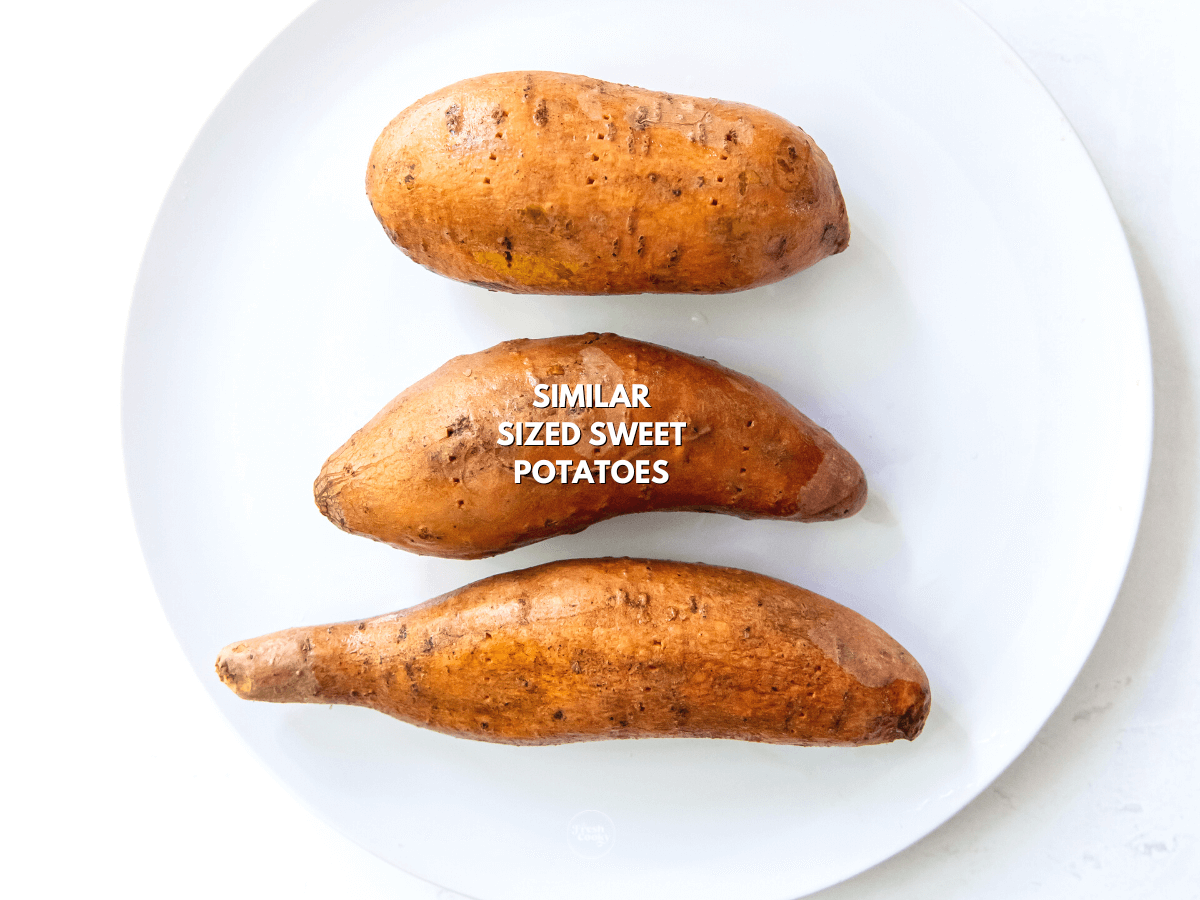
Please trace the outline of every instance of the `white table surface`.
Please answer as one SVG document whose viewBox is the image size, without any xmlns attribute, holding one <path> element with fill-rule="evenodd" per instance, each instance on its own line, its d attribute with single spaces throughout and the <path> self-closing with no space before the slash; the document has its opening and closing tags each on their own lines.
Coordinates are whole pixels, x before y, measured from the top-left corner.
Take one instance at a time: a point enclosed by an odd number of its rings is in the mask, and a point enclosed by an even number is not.
<svg viewBox="0 0 1200 900">
<path fill-rule="evenodd" d="M 0 889 L 11 897 L 212 897 L 223 892 L 401 898 L 455 897 L 375 860 L 314 818 L 241 743 L 203 691 L 175 643 L 143 566 L 125 494 L 119 427 L 120 370 L 126 315 L 143 246 L 168 183 L 193 137 L 229 86 L 259 50 L 308 5 L 306 0 L 213 1 L 195 6 L 122 0 L 97 4 L 9 4 L 0 14 L 3 138 L 0 142 L 0 274 L 3 302 L 0 406 L 6 509 L 0 523 L 7 642 L 5 683 L 10 706 L 0 747 L 4 770 Z M 1091 152 L 1128 236 L 1144 293 L 1154 356 L 1156 427 L 1146 511 L 1129 571 L 1109 622 L 1074 687 L 1030 747 L 980 798 L 922 842 L 866 873 L 815 896 L 825 900 L 892 898 L 1192 898 L 1200 893 L 1200 776 L 1191 763 L 1200 737 L 1200 582 L 1197 571 L 1197 445 L 1200 414 L 1200 63 L 1200 5 L 1128 0 L 968 0 L 1045 82 Z"/>
</svg>

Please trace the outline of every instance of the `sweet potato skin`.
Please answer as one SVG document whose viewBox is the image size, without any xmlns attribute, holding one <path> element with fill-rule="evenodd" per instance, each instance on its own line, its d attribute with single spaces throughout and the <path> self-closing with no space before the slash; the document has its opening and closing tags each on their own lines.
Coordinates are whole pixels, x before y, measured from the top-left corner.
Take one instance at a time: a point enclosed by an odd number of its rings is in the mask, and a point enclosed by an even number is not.
<svg viewBox="0 0 1200 900">
<path fill-rule="evenodd" d="M 447 277 L 501 291 L 558 294 L 723 293 L 775 282 L 845 248 L 850 237 L 846 207 L 828 158 L 805 132 L 775 114 L 744 104 L 674 95 L 572 75 L 548 72 L 509 72 L 467 79 L 432 93 L 401 112 L 379 136 L 369 160 L 365 187 L 373 209 L 392 242 L 417 262 Z"/>
<path fill-rule="evenodd" d="M 484 351 L 453 359 L 400 394 L 327 460 L 313 486 L 317 508 L 339 527 L 419 554 L 464 559 L 491 556 L 558 535 L 577 532 L 601 520 L 628 513 L 661 510 L 687 510 L 811 522 L 842 518 L 859 510 L 866 499 L 866 480 L 860 465 L 833 437 L 764 385 L 712 361 L 618 335 L 592 334 L 505 342 Z M 666 459 L 670 479 L 664 484 L 514 483 L 514 462 L 537 458 L 573 460 Z M 535 409 L 532 383 L 602 383 L 610 395 L 615 384 L 648 385 L 651 409 Z M 641 420 L 688 422 L 681 446 L 590 446 L 586 437 L 593 422 L 630 422 Z M 585 438 L 572 447 L 498 446 L 500 422 L 559 420 L 576 422 Z"/>
<path fill-rule="evenodd" d="M 864 617 L 823 597 L 781 581 L 737 569 L 646 559 L 595 559 L 557 562 L 488 578 L 405 611 L 361 621 L 288 630 L 227 646 L 215 666 L 221 679 L 243 698 L 281 702 L 341 703 L 368 707 L 448 735 L 509 744 L 550 744 L 615 738 L 704 737 L 816 746 L 876 744 L 919 735 L 931 706 L 926 674 L 901 645 Z"/>
</svg>

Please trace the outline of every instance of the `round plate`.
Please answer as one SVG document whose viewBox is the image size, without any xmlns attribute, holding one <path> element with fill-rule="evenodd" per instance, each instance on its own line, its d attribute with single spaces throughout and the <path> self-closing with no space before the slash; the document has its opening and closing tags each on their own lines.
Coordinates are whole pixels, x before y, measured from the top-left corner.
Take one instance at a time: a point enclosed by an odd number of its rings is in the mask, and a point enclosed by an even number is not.
<svg viewBox="0 0 1200 900">
<path fill-rule="evenodd" d="M 304 800 L 349 837 L 410 873 L 479 898 L 793 898 L 855 874 L 910 844 L 957 812 L 1021 752 L 1063 696 L 1093 644 L 1119 586 L 1139 517 L 1150 449 L 1150 371 L 1143 309 L 1126 245 L 1104 189 L 1068 123 L 1021 62 L 972 14 L 953 2 L 714 4 L 318 3 L 273 43 L 237 83 L 198 138 L 170 190 L 148 247 L 131 315 L 126 361 L 125 429 L 129 483 L 144 550 L 168 617 L 198 674 L 240 733 Z M 735 566 L 786 579 L 841 601 L 879 623 L 922 661 L 933 687 L 933 714 L 918 740 L 868 748 L 812 749 L 705 740 L 616 741 L 543 748 L 493 746 L 427 732 L 364 709 L 243 703 L 217 681 L 212 662 L 224 643 L 290 626 L 351 619 L 398 609 L 488 575 L 554 559 L 608 555 L 653 556 Z M 378 131 L 414 99 L 464 77 L 516 68 L 571 72 L 678 93 L 750 102 L 801 124 L 829 154 L 844 190 L 854 230 L 848 251 L 773 286 L 727 296 L 520 297 L 453 283 L 417 266 L 388 244 L 363 195 L 365 161 Z M 395 394 L 448 359 L 507 339 L 608 330 L 713 358 L 769 384 L 833 433 L 863 464 L 872 488 L 867 508 L 847 521 L 810 525 L 667 513 L 625 517 L 484 562 L 421 558 L 337 531 L 314 508 L 311 484 L 325 458 Z"/>
</svg>

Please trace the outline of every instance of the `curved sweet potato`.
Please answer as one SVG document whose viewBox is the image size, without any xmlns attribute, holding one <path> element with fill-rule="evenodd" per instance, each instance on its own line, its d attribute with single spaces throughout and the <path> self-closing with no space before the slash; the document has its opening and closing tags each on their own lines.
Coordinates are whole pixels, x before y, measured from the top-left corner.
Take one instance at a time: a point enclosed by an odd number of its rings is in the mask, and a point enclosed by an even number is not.
<svg viewBox="0 0 1200 900">
<path fill-rule="evenodd" d="M 240 697 L 279 702 L 343 703 L 373 708 L 410 723 L 460 737 L 514 744 L 550 744 L 611 738 L 706 737 L 807 745 L 861 745 L 915 738 L 921 731 L 930 707 L 929 683 L 919 664 L 877 625 L 833 601 L 778 580 L 736 569 L 644 559 L 599 559 L 558 562 L 485 579 L 408 610 L 362 621 L 287 630 L 226 646 L 217 659 L 217 673 Z"/>
<path fill-rule="evenodd" d="M 754 380 L 705 359 L 608 333 L 505 342 L 480 353 L 457 357 L 400 394 L 327 460 L 314 484 L 316 505 L 338 527 L 420 554 L 456 558 L 483 558 L 583 528 L 616 515 L 657 510 L 689 510 L 811 522 L 840 518 L 858 511 L 866 500 L 866 480 L 858 463 L 827 433 L 773 391 Z M 646 387 L 649 408 L 535 407 L 535 384 L 601 385 L 603 397 L 613 397 L 617 385 Z M 581 437 L 573 446 L 500 446 L 503 422 L 573 422 Z M 665 483 L 575 481 L 579 465 L 622 465 L 620 461 L 664 462 Z M 627 428 L 639 421 L 687 424 L 667 431 L 669 445 L 590 444 L 593 424 Z M 567 483 L 516 482 L 515 466 L 539 460 L 569 463 Z"/>
</svg>

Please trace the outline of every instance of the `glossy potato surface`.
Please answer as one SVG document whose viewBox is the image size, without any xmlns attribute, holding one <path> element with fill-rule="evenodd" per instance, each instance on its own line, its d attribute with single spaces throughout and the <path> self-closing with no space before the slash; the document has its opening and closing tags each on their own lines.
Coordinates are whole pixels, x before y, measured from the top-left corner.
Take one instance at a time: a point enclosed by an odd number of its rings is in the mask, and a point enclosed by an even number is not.
<svg viewBox="0 0 1200 900">
<path fill-rule="evenodd" d="M 593 334 L 508 341 L 478 353 L 457 357 L 402 392 L 327 460 L 313 486 L 317 506 L 336 526 L 419 554 L 463 559 L 491 556 L 628 513 L 662 510 L 688 510 L 808 522 L 838 519 L 860 510 L 868 489 L 862 468 L 835 439 L 775 392 L 751 378 L 703 358 L 612 334 Z M 572 480 L 580 462 L 665 461 L 666 483 L 537 483 L 528 475 L 516 484 L 515 463 L 568 460 Z M 534 384 L 602 384 L 605 397 L 613 396 L 617 384 L 647 386 L 650 408 L 535 408 Z M 651 446 L 588 443 L 593 423 L 624 425 L 641 421 L 686 423 L 679 445 Z M 502 422 L 574 422 L 583 436 L 574 446 L 499 446 Z"/>
<path fill-rule="evenodd" d="M 558 294 L 723 293 L 774 282 L 846 248 L 849 238 L 848 214 L 833 170 L 824 153 L 804 131 L 773 113 L 744 104 L 682 96 L 553 72 L 509 72 L 468 79 L 434 92 L 401 112 L 378 137 L 367 167 L 367 195 L 390 240 L 415 261 L 447 277 L 501 291 Z"/>
<path fill-rule="evenodd" d="M 550 744 L 614 738 L 704 737 L 819 746 L 876 744 L 919 735 L 930 709 L 930 687 L 923 669 L 901 645 L 866 618 L 828 599 L 778 580 L 736 569 L 645 559 L 587 559 L 558 562 L 485 579 L 407 610 L 361 621 L 291 629 L 226 646 L 216 662 L 219 677 L 242 698 L 280 702 L 339 703 L 370 707 L 410 723 L 459 737 L 513 744 Z"/>
</svg>

